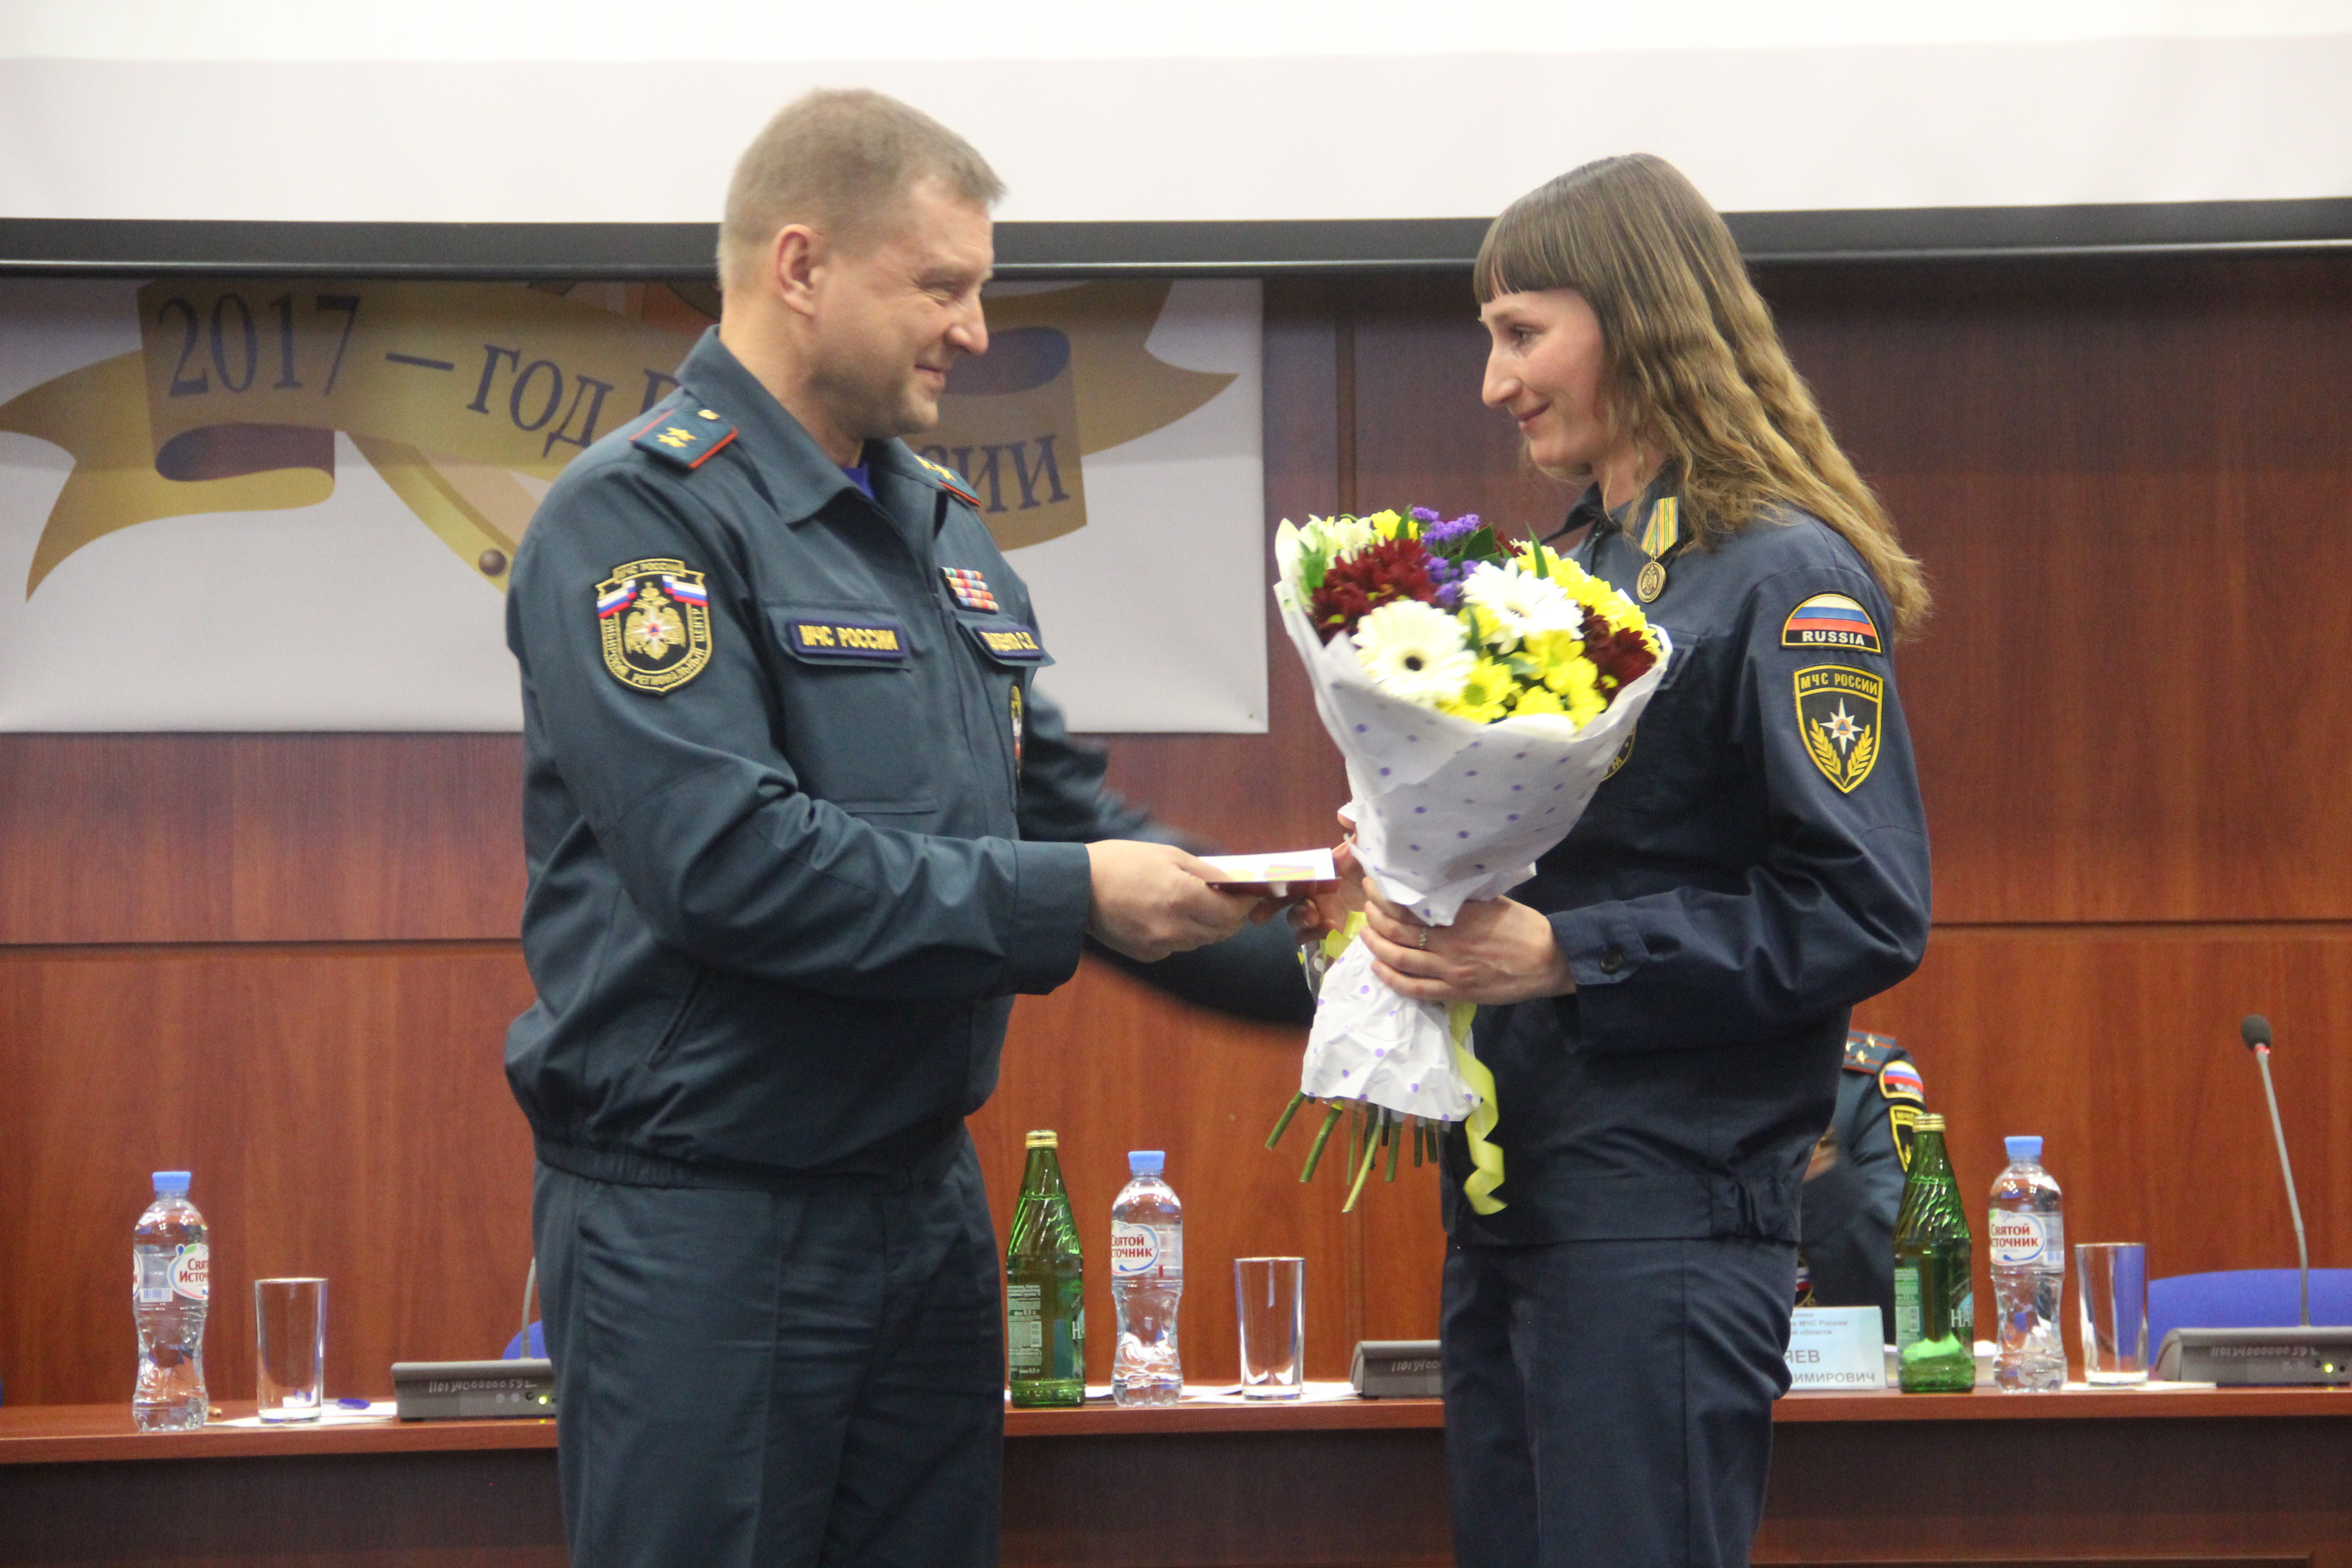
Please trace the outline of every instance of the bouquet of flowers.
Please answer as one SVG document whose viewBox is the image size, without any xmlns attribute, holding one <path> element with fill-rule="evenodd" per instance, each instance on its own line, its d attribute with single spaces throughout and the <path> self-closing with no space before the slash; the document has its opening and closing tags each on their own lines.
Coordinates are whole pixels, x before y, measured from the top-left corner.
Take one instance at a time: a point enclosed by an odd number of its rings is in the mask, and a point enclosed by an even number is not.
<svg viewBox="0 0 2352 1568">
<path fill-rule="evenodd" d="M 1465 901 L 1495 898 L 1533 875 L 1535 860 L 1566 836 L 1616 760 L 1666 665 L 1668 640 L 1627 597 L 1546 546 L 1501 540 L 1474 514 L 1449 521 L 1418 508 L 1278 527 L 1276 597 L 1289 635 L 1310 675 L 1320 717 L 1347 762 L 1357 856 L 1388 898 L 1432 925 L 1449 925 Z M 1421 1164 L 1426 1121 L 1468 1121 L 1480 1173 L 1470 1184 L 1474 1205 L 1500 1207 L 1501 1152 L 1483 1142 L 1496 1122 L 1492 1079 L 1466 1047 L 1472 1007 L 1447 1007 L 1402 998 L 1375 977 L 1369 951 L 1351 932 L 1334 937 L 1298 1092 L 1268 1141 L 1271 1147 L 1309 1098 L 1330 1106 L 1301 1180 L 1308 1178 L 1342 1110 L 1355 1108 L 1362 1142 L 1349 1208 L 1379 1150 L 1395 1153 L 1409 1129 Z"/>
</svg>

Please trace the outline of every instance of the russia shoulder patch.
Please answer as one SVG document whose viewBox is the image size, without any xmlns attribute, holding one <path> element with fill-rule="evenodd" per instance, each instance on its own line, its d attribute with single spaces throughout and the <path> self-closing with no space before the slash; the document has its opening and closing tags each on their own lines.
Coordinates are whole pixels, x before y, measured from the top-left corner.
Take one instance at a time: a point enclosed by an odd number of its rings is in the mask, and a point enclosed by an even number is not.
<svg viewBox="0 0 2352 1568">
<path fill-rule="evenodd" d="M 1908 1059 L 1894 1059 L 1885 1063 L 1878 1073 L 1878 1085 L 1881 1094 L 1890 1100 L 1906 1100 L 1924 1104 L 1924 1084 L 1920 1073 Z"/>
<path fill-rule="evenodd" d="M 632 444 L 681 470 L 693 471 L 732 441 L 738 430 L 713 409 L 680 406 L 652 419 L 632 439 Z"/>
<path fill-rule="evenodd" d="M 1874 654 L 1883 653 L 1882 640 L 1871 615 L 1859 601 L 1845 594 L 1823 593 L 1808 597 L 1790 613 L 1782 628 L 1781 646 L 1790 647 L 1845 647 Z"/>
<path fill-rule="evenodd" d="M 927 473 L 944 489 L 977 510 L 981 507 L 980 500 L 964 479 L 953 469 L 916 454 L 916 459 Z"/>
</svg>

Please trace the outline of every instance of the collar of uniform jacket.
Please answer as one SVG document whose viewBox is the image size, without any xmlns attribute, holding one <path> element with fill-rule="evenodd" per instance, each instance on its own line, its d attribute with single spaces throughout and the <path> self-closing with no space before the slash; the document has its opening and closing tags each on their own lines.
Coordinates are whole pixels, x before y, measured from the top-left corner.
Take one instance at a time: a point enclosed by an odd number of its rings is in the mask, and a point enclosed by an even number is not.
<svg viewBox="0 0 2352 1568">
<path fill-rule="evenodd" d="M 738 438 L 775 488 L 774 501 L 787 522 L 796 527 L 819 516 L 846 491 L 866 505 L 868 498 L 815 442 L 803 426 L 722 342 L 715 327 L 708 330 L 678 369 L 680 400 L 712 408 L 737 426 Z M 860 455 L 876 487 L 875 503 L 892 510 L 885 487 L 912 484 L 929 495 L 940 491 L 900 441 L 868 441 Z"/>
<path fill-rule="evenodd" d="M 1559 528 L 1545 538 L 1548 543 L 1582 529 L 1591 529 L 1579 542 L 1587 546 L 1613 532 L 1624 532 L 1634 518 L 1646 516 L 1647 509 L 1655 501 L 1675 493 L 1671 479 L 1664 468 L 1646 485 L 1639 497 L 1613 510 L 1604 507 L 1598 483 L 1591 484 L 1580 497 Z"/>
</svg>

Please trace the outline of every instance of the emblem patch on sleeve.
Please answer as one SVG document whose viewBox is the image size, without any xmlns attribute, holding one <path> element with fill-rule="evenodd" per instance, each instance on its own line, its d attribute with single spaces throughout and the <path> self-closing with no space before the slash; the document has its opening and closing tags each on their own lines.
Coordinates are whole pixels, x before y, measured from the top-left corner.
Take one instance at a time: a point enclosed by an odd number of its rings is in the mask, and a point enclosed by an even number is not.
<svg viewBox="0 0 2352 1568">
<path fill-rule="evenodd" d="M 1836 592 L 1812 595 L 1796 607 L 1784 624 L 1781 640 L 1783 647 L 1844 647 L 1874 654 L 1883 652 L 1879 632 L 1866 609 L 1854 598 Z"/>
<path fill-rule="evenodd" d="M 614 678 L 631 688 L 660 696 L 694 679 L 708 664 L 712 648 L 708 591 L 703 575 L 673 558 L 649 558 L 621 565 L 599 586 L 596 603 L 604 663 Z"/>
<path fill-rule="evenodd" d="M 1898 1101 L 1889 1107 L 1889 1126 L 1902 1169 L 1907 1173 L 1911 1165 L 1916 1141 L 1916 1128 L 1923 1112 L 1919 1107 Z"/>
<path fill-rule="evenodd" d="M 1885 680 L 1874 674 L 1843 666 L 1815 666 L 1798 670 L 1793 679 L 1799 730 L 1807 753 L 1828 780 L 1843 793 L 1850 794 L 1869 775 L 1878 756 Z"/>
</svg>

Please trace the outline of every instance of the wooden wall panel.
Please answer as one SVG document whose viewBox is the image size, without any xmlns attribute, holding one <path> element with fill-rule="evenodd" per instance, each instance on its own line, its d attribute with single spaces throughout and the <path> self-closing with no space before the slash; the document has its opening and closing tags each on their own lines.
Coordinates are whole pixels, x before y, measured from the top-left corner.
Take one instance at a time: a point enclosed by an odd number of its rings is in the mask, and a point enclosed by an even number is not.
<svg viewBox="0 0 2352 1568">
<path fill-rule="evenodd" d="M 520 736 L 493 734 L 66 735 L 0 734 L 0 945 L 50 943 L 513 939 L 522 896 Z"/>
<path fill-rule="evenodd" d="M 1934 834 L 1941 921 L 2332 920 L 2352 917 L 2352 823 L 2337 787 L 2352 746 L 2352 624 L 2338 584 L 2352 571 L 2352 259 L 2273 259 L 1793 270 L 1766 279 L 1792 352 L 1855 458 L 1882 490 L 1939 593 L 1936 621 L 1901 663 Z"/>
<path fill-rule="evenodd" d="M 330 1279 L 329 1393 L 388 1394 L 393 1360 L 495 1356 L 516 1329 L 529 1255 L 530 1139 L 500 1071 L 505 1025 L 530 999 L 529 983 L 512 944 L 13 949 L 0 952 L 0 1081 L 9 1086 L 0 1156 L 0 1374 L 16 1404 L 127 1400 L 136 1359 L 126 1267 L 131 1232 L 156 1168 L 187 1168 L 212 1233 L 214 1294 L 206 1337 L 209 1384 L 215 1398 L 253 1397 L 252 1279 L 310 1272 Z"/>
<path fill-rule="evenodd" d="M 1349 317 L 1355 387 L 1353 426 L 1357 506 L 1365 510 L 1424 503 L 1450 516 L 1471 510 L 1508 531 L 1540 537 L 1556 529 L 1583 487 L 1551 480 L 1523 462 L 1517 430 L 1506 414 L 1484 406 L 1480 397 L 1488 343 L 1466 276 L 1445 275 L 1370 282 L 1352 291 Z"/>
</svg>

